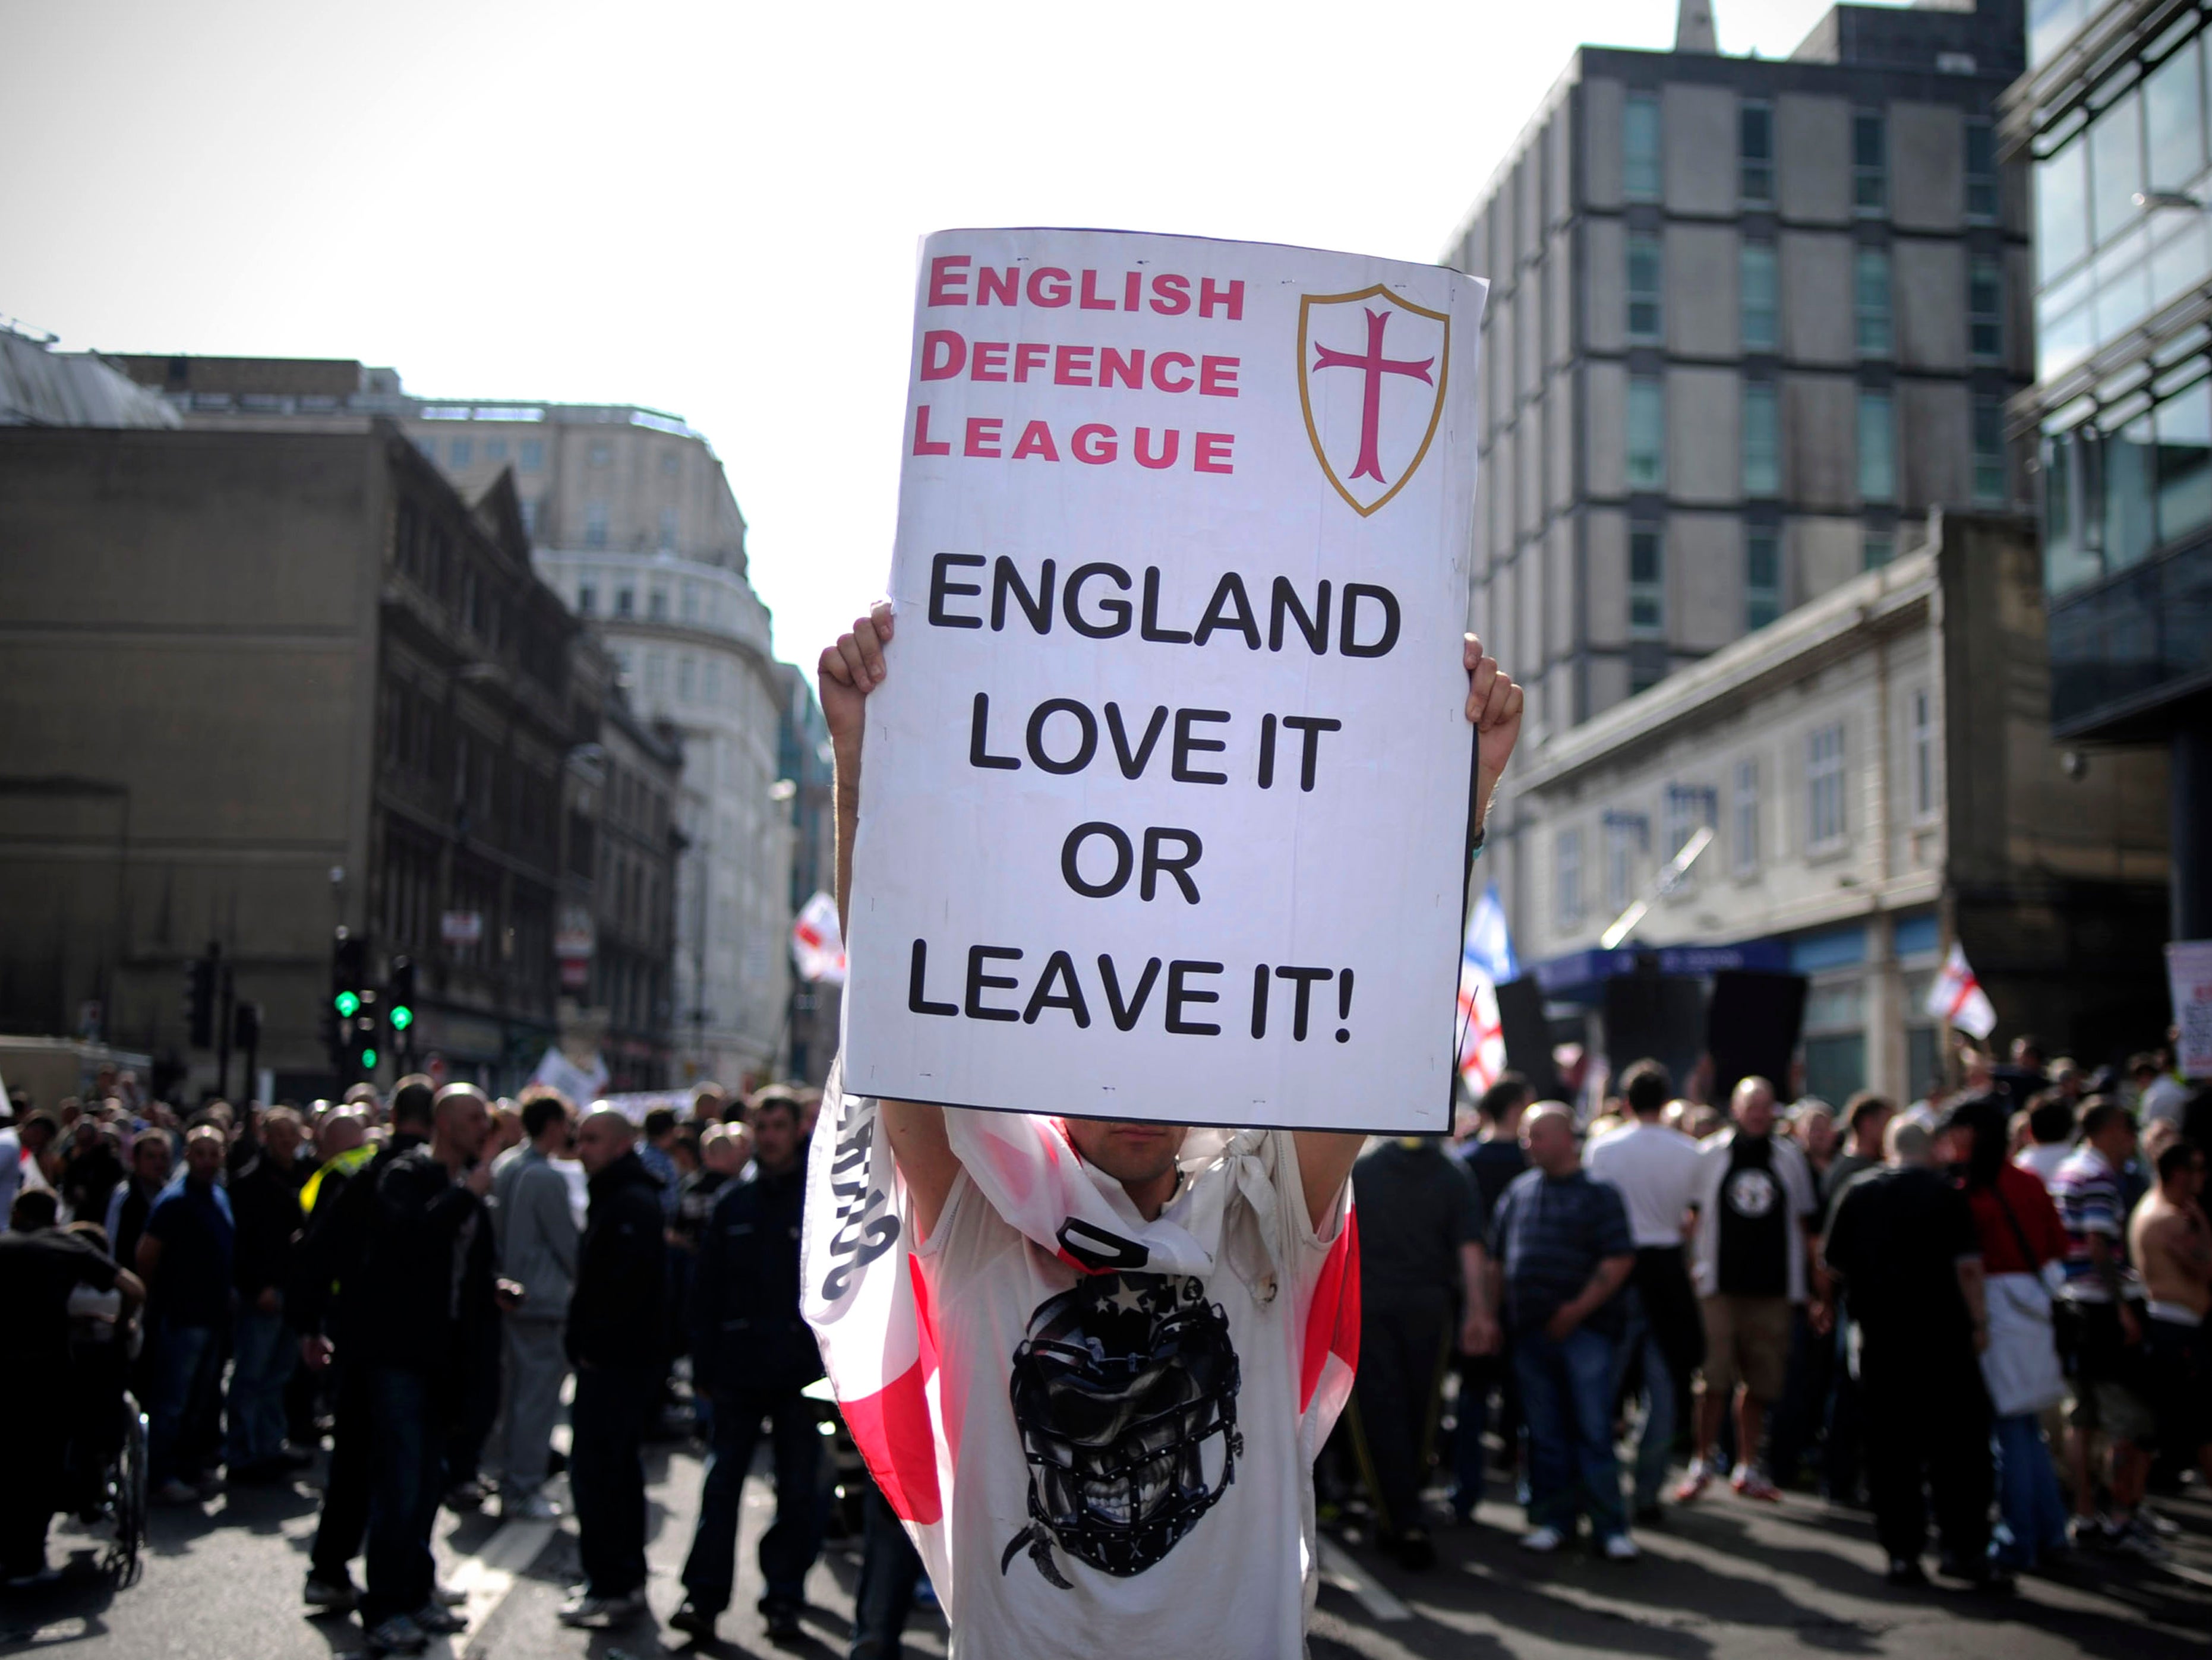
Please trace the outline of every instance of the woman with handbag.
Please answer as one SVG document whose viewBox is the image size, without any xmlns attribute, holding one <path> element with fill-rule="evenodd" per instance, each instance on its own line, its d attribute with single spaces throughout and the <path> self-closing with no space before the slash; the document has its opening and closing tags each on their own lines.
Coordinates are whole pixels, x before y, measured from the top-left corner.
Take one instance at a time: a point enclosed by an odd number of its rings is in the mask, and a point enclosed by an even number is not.
<svg viewBox="0 0 2212 1660">
<path fill-rule="evenodd" d="M 2008 1569 L 2027 1570 L 2068 1549 L 2067 1511 L 2040 1421 L 2041 1414 L 2067 1395 L 2053 1318 L 2053 1289 L 2068 1243 L 2057 1213 L 2042 1182 L 2007 1160 L 2008 1104 L 2000 1097 L 1984 1095 L 1960 1100 L 1942 1122 L 1938 1154 L 1952 1168 L 1972 1208 L 1985 1263 L 1990 1336 L 1980 1362 L 1993 1407 L 2002 1524 L 1992 1548 L 1996 1560 Z"/>
</svg>

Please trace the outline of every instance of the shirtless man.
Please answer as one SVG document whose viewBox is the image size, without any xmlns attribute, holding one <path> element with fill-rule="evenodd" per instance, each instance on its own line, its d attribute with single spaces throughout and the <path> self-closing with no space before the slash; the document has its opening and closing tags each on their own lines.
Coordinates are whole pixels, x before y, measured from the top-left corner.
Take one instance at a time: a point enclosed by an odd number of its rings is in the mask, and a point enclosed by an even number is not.
<svg viewBox="0 0 2212 1660">
<path fill-rule="evenodd" d="M 1133 1262 L 1159 1270 L 1164 1252 L 1182 1250 L 1204 1270 L 1077 1272 L 1003 1218 L 953 1147 L 967 1124 L 935 1105 L 884 1099 L 881 1118 L 908 1193 L 915 1270 L 930 1291 L 945 1418 L 959 1451 L 950 1505 L 952 1653 L 961 1660 L 1188 1654 L 1218 1660 L 1275 1660 L 1303 1648 L 1304 1564 L 1312 1557 L 1310 1475 L 1297 1445 L 1299 1342 L 1292 1311 L 1308 1303 L 1345 1218 L 1344 1193 L 1362 1134 L 1253 1132 L 1238 1158 L 1179 1164 L 1188 1126 L 1069 1119 L 1060 1130 L 1112 1204 L 1158 1248 Z M 841 922 L 849 911 L 865 698 L 884 683 L 894 617 L 881 604 L 821 656 L 817 682 L 836 756 L 836 891 Z M 1478 802 L 1485 808 L 1519 734 L 1523 694 L 1468 636 L 1466 718 L 1478 726 Z M 1289 1292 L 1224 1243 L 1238 1237 L 1261 1244 Z M 1031 1485 L 1030 1466 L 1042 1462 L 1049 1503 Z M 1127 1378 L 1143 1384 L 1144 1402 L 1123 1402 Z M 1176 1333 L 1172 1352 L 1146 1334 Z"/>
<path fill-rule="evenodd" d="M 2212 1482 L 2212 1332 L 2204 1322 L 2212 1310 L 2212 1229 L 2199 1202 L 2206 1178 L 2206 1156 L 2194 1144 L 2175 1141 L 2166 1146 L 2156 1159 L 2157 1184 L 2138 1202 L 2129 1225 L 2130 1250 L 2144 1285 L 2148 1300 L 2145 1334 L 2146 1381 L 2161 1444 L 2171 1453 L 2194 1459 Z"/>
</svg>

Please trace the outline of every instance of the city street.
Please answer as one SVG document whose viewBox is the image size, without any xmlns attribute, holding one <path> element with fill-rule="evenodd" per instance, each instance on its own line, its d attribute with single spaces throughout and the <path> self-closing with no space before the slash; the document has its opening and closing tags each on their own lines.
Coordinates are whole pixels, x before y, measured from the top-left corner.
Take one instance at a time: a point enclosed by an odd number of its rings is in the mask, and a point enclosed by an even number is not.
<svg viewBox="0 0 2212 1660">
<path fill-rule="evenodd" d="M 2212 1620 L 2212 1504 L 2167 1499 L 2164 1511 L 2184 1527 L 2172 1565 L 2156 1569 L 2100 1559 L 2094 1575 L 2066 1584 L 2030 1579 L 2014 1599 L 1978 1598 L 1959 1591 L 1896 1592 L 1881 1584 L 1868 1521 L 1794 1494 L 1772 1509 L 1720 1496 L 1644 1535 L 1645 1559 L 1622 1568 L 1575 1557 L 1533 1561 L 1514 1548 L 1515 1508 L 1492 1503 L 1473 1529 L 1441 1531 L 1442 1564 L 1429 1574 L 1408 1576 L 1366 1552 L 1329 1541 L 1313 1645 L 1316 1658 L 1436 1657 L 1531 1660 L 1599 1653 L 1684 1660 L 1802 1653 L 2031 1660 L 2070 1654 L 2142 1660 L 2202 1654 Z M 322 1660 L 361 1651 L 357 1626 L 303 1619 L 298 1599 L 315 1499 L 305 1485 L 218 1498 L 201 1512 L 157 1510 L 142 1582 L 118 1591 L 80 1562 L 59 1585 L 0 1601 L 0 1654 L 55 1651 L 77 1660 Z M 572 1532 L 441 1513 L 438 1537 L 441 1580 L 468 1593 L 469 1634 L 429 1649 L 432 1657 L 621 1660 L 684 1651 L 667 1631 L 646 1625 L 602 1634 L 567 1630 L 554 1619 L 576 1562 Z M 747 1489 L 738 1596 L 709 1655 L 843 1655 L 858 1550 L 834 1545 L 810 1579 L 805 1642 L 778 1651 L 764 1639 L 750 1556 L 773 1503 L 758 1478 Z M 664 1445 L 652 1454 L 652 1603 L 663 1618 L 676 1607 L 702 1469 L 692 1451 Z M 907 1639 L 909 1654 L 943 1656 L 945 1629 L 934 1614 L 917 1614 Z M 65 1529 L 57 1533 L 55 1560 L 88 1540 Z"/>
</svg>

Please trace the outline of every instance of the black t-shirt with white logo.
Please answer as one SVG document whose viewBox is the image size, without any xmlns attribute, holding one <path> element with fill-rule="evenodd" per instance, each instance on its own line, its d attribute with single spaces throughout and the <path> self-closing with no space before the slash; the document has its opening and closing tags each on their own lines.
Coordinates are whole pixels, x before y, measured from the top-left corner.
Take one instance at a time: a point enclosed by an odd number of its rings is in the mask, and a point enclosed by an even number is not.
<svg viewBox="0 0 2212 1660">
<path fill-rule="evenodd" d="M 1729 1295 L 1776 1297 L 1787 1296 L 1791 1219 L 1788 1194 L 1774 1168 L 1771 1139 L 1737 1133 L 1731 1143 L 1729 1167 L 1720 1189 L 1717 1290 Z"/>
</svg>

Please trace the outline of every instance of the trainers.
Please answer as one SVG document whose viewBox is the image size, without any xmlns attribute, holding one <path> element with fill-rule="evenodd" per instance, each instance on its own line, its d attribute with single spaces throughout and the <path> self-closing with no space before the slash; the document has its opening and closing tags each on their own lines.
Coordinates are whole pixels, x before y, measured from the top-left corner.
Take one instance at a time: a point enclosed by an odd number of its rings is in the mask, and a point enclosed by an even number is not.
<svg viewBox="0 0 2212 1660">
<path fill-rule="evenodd" d="M 1556 1553 L 1565 1541 L 1563 1533 L 1557 1528 L 1546 1525 L 1533 1528 L 1522 1535 L 1518 1542 L 1520 1548 L 1531 1554 L 1547 1554 Z"/>
<path fill-rule="evenodd" d="M 635 1619 L 647 1612 L 647 1605 L 645 1591 L 641 1589 L 615 1596 L 597 1596 L 586 1591 L 576 1594 L 561 1607 L 557 1616 L 562 1624 L 573 1627 L 605 1629 Z"/>
<path fill-rule="evenodd" d="M 717 1612 L 702 1608 L 688 1596 L 667 1622 L 672 1628 L 691 1636 L 703 1642 L 714 1641 Z"/>
<path fill-rule="evenodd" d="M 455 1633 L 467 1629 L 467 1620 L 434 1599 L 409 1616 L 423 1633 L 434 1635 Z"/>
<path fill-rule="evenodd" d="M 559 1519 L 563 1513 L 562 1507 L 538 1491 L 524 1496 L 504 1499 L 499 1513 L 502 1521 L 551 1521 Z"/>
<path fill-rule="evenodd" d="M 202 1496 L 197 1487 L 176 1478 L 170 1478 L 155 1487 L 150 1496 L 155 1503 L 170 1505 L 195 1505 L 202 1502 Z"/>
<path fill-rule="evenodd" d="M 2170 1560 L 2171 1553 L 2141 1521 L 2140 1517 L 2131 1517 L 2127 1522 L 2105 1524 L 2101 1543 L 2106 1550 L 2146 1562 L 2159 1563 Z"/>
<path fill-rule="evenodd" d="M 1684 1478 L 1674 1489 L 1672 1497 L 1676 1504 L 1686 1504 L 1694 1502 L 1704 1495 L 1711 1481 L 1711 1473 L 1701 1461 L 1690 1466 Z"/>
<path fill-rule="evenodd" d="M 1601 1551 L 1606 1560 L 1617 1562 L 1636 1561 L 1640 1556 L 1640 1548 L 1627 1533 L 1622 1532 L 1609 1535 L 1602 1541 Z"/>
<path fill-rule="evenodd" d="M 1730 1485 L 1734 1492 L 1745 1498 L 1767 1503 L 1778 1503 L 1782 1496 L 1780 1489 L 1761 1472 L 1750 1467 L 1739 1465 L 1731 1475 Z"/>
<path fill-rule="evenodd" d="M 434 1583 L 432 1590 L 432 1597 L 434 1603 L 444 1608 L 458 1608 L 467 1601 L 468 1593 L 459 1588 L 441 1583 Z"/>
<path fill-rule="evenodd" d="M 419 1653 L 428 1646 L 428 1635 L 408 1615 L 392 1615 L 366 1633 L 367 1649 L 370 1654 Z"/>
<path fill-rule="evenodd" d="M 796 1604 L 779 1602 L 763 1605 L 766 1634 L 772 1642 L 783 1643 L 796 1641 L 804 1635 Z"/>
<path fill-rule="evenodd" d="M 352 1612 L 358 1605 L 358 1591 L 349 1580 L 331 1581 L 312 1573 L 307 1578 L 303 1592 L 303 1603 L 314 1614 L 342 1614 Z"/>
</svg>

